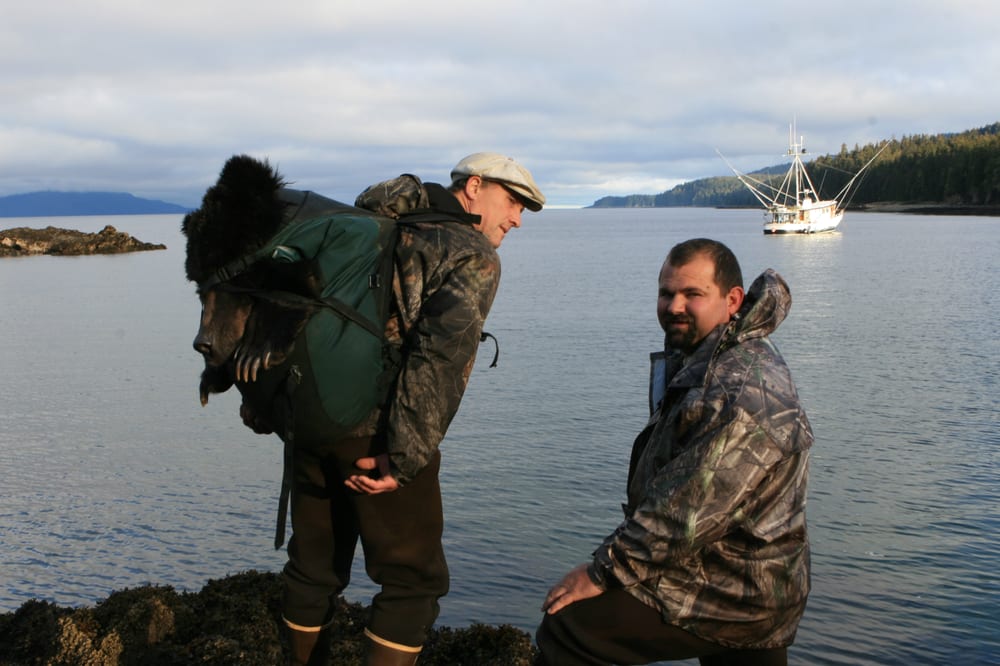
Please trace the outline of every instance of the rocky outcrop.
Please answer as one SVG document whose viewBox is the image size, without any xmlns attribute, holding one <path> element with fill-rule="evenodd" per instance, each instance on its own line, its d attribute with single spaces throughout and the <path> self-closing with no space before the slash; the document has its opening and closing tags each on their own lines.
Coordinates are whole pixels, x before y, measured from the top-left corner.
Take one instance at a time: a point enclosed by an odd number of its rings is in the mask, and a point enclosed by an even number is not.
<svg viewBox="0 0 1000 666">
<path fill-rule="evenodd" d="M 141 242 L 126 233 L 117 231 L 113 226 L 108 225 L 95 234 L 49 226 L 43 229 L 36 229 L 21 227 L 0 231 L 0 256 L 51 255 L 76 255 L 109 254 L 165 249 L 166 245 Z"/>
<path fill-rule="evenodd" d="M 170 587 L 148 586 L 116 592 L 94 607 L 71 609 L 40 601 L 28 601 L 14 612 L 0 615 L 0 663 L 9 666 L 65 666 L 85 664 L 95 666 L 212 664 L 218 666 L 273 666 L 285 663 L 286 646 L 282 642 L 280 611 L 281 585 L 277 574 L 250 571 L 210 582 L 198 593 L 178 593 Z M 530 635 L 509 625 L 493 626 L 475 624 L 465 629 L 434 628 L 418 662 L 422 666 L 529 666 L 534 658 Z M 361 666 L 364 662 L 364 641 L 365 607 L 340 600 L 332 628 L 334 664 L 341 666 Z"/>
</svg>

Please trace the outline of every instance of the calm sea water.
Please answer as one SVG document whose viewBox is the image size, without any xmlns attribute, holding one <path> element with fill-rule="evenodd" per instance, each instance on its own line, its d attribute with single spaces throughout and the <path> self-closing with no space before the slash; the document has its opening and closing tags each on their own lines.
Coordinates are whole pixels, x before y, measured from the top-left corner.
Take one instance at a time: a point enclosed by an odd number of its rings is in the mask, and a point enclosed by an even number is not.
<svg viewBox="0 0 1000 666">
<path fill-rule="evenodd" d="M 440 624 L 508 623 L 533 632 L 545 590 L 619 523 L 630 443 L 646 419 L 647 354 L 662 345 L 655 314 L 656 274 L 669 246 L 693 236 L 717 237 L 735 249 L 748 281 L 771 266 L 789 281 L 795 301 L 789 318 L 774 337 L 792 369 L 816 433 L 809 502 L 814 589 L 791 656 L 794 664 L 1000 664 L 1000 430 L 998 426 L 1000 219 L 849 213 L 839 233 L 813 237 L 764 237 L 758 212 L 702 209 L 647 210 L 553 210 L 530 216 L 502 247 L 504 277 L 487 329 L 500 339 L 500 367 L 488 369 L 492 345 L 482 353 L 461 409 L 443 445 L 447 548 L 454 589 L 443 601 Z M 55 224 L 94 232 L 107 223 L 169 250 L 118 256 L 0 259 L 0 590 L 0 613 L 34 597 L 69 605 L 92 604 L 117 589 L 154 582 L 194 591 L 210 580 L 250 568 L 278 571 L 285 555 L 271 547 L 280 469 L 280 443 L 241 427 L 235 391 L 198 405 L 199 358 L 191 348 L 199 310 L 193 287 L 184 280 L 180 216 L 2 219 L 2 227 Z M 365 602 L 373 591 L 359 565 L 347 597 Z"/>
</svg>

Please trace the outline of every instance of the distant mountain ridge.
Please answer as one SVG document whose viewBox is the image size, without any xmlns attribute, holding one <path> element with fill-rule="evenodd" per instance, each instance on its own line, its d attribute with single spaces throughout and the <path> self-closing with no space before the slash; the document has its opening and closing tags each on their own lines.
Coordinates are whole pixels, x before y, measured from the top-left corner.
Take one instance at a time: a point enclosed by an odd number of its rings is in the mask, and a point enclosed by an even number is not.
<svg viewBox="0 0 1000 666">
<path fill-rule="evenodd" d="M 0 217 L 40 217 L 63 216 L 105 215 L 180 214 L 190 212 L 190 208 L 162 201 L 140 198 L 128 193 L 114 192 L 75 192 L 41 191 L 0 197 Z"/>
</svg>

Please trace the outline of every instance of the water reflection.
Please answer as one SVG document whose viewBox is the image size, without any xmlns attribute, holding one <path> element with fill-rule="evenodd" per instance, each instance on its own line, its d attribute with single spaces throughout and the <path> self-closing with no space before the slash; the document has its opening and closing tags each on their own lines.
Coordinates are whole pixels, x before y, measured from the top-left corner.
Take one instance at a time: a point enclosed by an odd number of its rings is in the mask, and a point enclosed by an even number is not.
<svg viewBox="0 0 1000 666">
<path fill-rule="evenodd" d="M 442 604 L 441 623 L 507 622 L 532 631 L 545 587 L 591 550 L 619 520 L 630 441 L 645 419 L 646 355 L 663 341 L 655 319 L 655 275 L 669 246 L 692 236 L 712 236 L 732 245 L 749 280 L 766 267 L 776 268 L 791 284 L 794 308 L 774 338 L 790 364 L 815 430 L 809 516 L 814 552 L 814 590 L 792 654 L 794 664 L 882 664 L 999 662 L 1000 557 L 997 553 L 1000 438 L 996 422 L 1000 345 L 994 260 L 1000 253 L 1000 231 L 993 220 L 850 214 L 840 233 L 807 237 L 764 237 L 755 211 L 688 210 L 544 211 L 503 247 L 504 278 L 487 328 L 500 339 L 500 366 L 479 365 L 445 446 L 446 543 L 454 589 Z M 198 358 L 189 350 L 199 310 L 192 288 L 183 278 L 183 244 L 176 215 L 110 220 L 144 241 L 167 243 L 167 252 L 110 257 L 0 261 L 5 316 L 0 319 L 0 361 L 6 372 L 0 387 L 0 465 L 6 491 L 0 498 L 0 605 L 8 611 L 34 595 L 66 604 L 91 603 L 115 589 L 150 582 L 190 589 L 244 568 L 280 569 L 284 555 L 269 548 L 281 465 L 277 440 L 254 435 L 238 424 L 236 395 L 214 396 L 205 410 L 197 402 Z M 362 601 L 372 592 L 358 569 L 349 596 Z M 74 226 L 97 231 L 108 218 L 84 218 Z"/>
</svg>

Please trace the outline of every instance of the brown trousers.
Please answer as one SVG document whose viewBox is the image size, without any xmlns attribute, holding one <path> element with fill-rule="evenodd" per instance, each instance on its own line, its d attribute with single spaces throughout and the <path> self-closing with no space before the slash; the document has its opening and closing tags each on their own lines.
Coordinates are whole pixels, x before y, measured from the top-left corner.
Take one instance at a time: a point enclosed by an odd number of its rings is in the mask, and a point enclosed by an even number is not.
<svg viewBox="0 0 1000 666">
<path fill-rule="evenodd" d="M 663 622 L 659 612 L 642 603 L 621 589 L 612 589 L 596 597 L 576 602 L 553 615 L 545 615 L 536 633 L 536 641 L 541 652 L 535 666 L 604 666 L 614 664 L 629 665 L 698 658 L 703 666 L 785 666 L 787 662 L 787 648 L 760 650 L 732 650 L 704 640 L 678 627 Z"/>
</svg>

